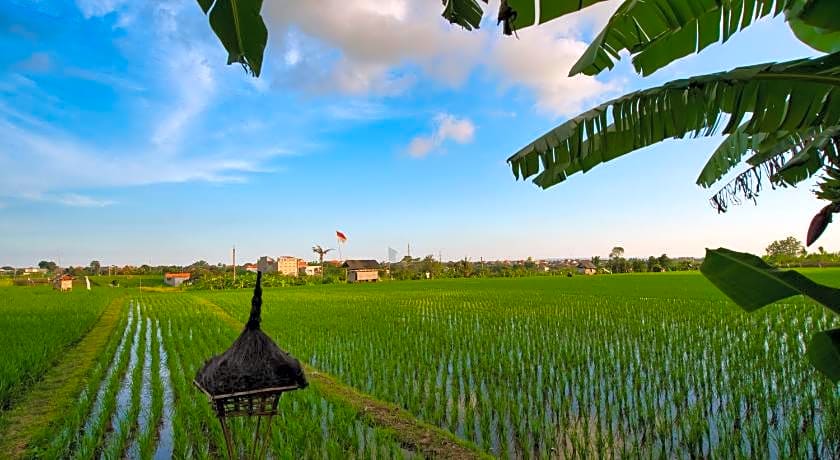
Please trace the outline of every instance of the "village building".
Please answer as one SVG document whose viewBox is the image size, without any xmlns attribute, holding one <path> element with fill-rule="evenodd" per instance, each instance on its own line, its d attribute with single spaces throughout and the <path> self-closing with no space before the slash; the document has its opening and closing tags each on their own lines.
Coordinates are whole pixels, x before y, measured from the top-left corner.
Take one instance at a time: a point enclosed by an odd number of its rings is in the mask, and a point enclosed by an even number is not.
<svg viewBox="0 0 840 460">
<path fill-rule="evenodd" d="M 45 274 L 49 271 L 46 269 L 39 268 L 33 267 L 23 268 L 23 274 L 28 274 L 26 275 L 35 274 Z"/>
<path fill-rule="evenodd" d="M 164 281 L 166 285 L 175 287 L 179 286 L 185 282 L 190 280 L 191 274 L 187 272 L 182 273 L 166 273 Z"/>
<path fill-rule="evenodd" d="M 298 258 L 290 256 L 282 256 L 277 258 L 277 272 L 284 275 L 289 276 L 298 276 Z"/>
<path fill-rule="evenodd" d="M 258 271 L 258 266 L 255 264 L 251 263 L 247 263 L 243 265 L 244 270 L 255 273 Z"/>
<path fill-rule="evenodd" d="M 301 275 L 312 276 L 319 276 L 323 274 L 321 265 L 305 265 L 298 270 Z"/>
<path fill-rule="evenodd" d="M 593 275 L 597 273 L 597 268 L 592 262 L 588 261 L 580 261 L 577 266 L 577 270 L 579 274 L 588 275 Z"/>
<path fill-rule="evenodd" d="M 281 256 L 276 259 L 264 256 L 258 260 L 257 267 L 258 270 L 264 273 L 279 273 L 288 276 L 298 276 L 298 258 L 290 256 Z"/>
<path fill-rule="evenodd" d="M 53 279 L 53 288 L 57 290 L 64 291 L 68 291 L 72 290 L 73 286 L 73 282 L 74 278 L 67 274 L 58 276 Z"/>
<path fill-rule="evenodd" d="M 381 268 L 380 264 L 374 260 L 348 260 L 341 266 L 347 270 L 347 282 L 351 283 L 360 282 L 376 282 L 379 278 L 379 271 Z"/>
<path fill-rule="evenodd" d="M 272 273 L 277 273 L 277 263 L 272 257 L 263 256 L 258 259 L 257 265 L 257 270 L 265 274 Z"/>
</svg>

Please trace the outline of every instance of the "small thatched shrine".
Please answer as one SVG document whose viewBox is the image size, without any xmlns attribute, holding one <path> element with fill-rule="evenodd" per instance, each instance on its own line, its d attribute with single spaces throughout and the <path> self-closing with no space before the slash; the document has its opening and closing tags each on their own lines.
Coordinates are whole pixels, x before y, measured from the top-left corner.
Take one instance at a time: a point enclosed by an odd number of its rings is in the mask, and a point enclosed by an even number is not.
<svg viewBox="0 0 840 460">
<path fill-rule="evenodd" d="M 268 416 L 265 434 L 258 444 L 262 446 L 267 445 L 270 434 L 271 417 L 276 414 L 280 395 L 284 392 L 304 388 L 308 385 L 299 361 L 281 349 L 260 328 L 262 300 L 261 278 L 262 273 L 258 271 L 249 320 L 243 331 L 234 343 L 223 353 L 208 360 L 198 372 L 194 382 L 209 398 L 221 423 L 228 447 L 228 454 L 232 459 L 234 450 L 226 418 L 240 416 L 258 416 L 255 440 L 260 438 L 260 421 L 262 416 Z M 244 449 L 256 453 L 262 452 L 256 441 L 252 449 Z"/>
</svg>

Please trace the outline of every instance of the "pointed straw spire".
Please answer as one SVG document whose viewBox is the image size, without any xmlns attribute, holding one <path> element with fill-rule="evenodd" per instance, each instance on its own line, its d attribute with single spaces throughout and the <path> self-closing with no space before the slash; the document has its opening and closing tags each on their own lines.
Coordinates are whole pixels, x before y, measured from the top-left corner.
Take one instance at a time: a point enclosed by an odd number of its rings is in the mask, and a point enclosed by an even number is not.
<svg viewBox="0 0 840 460">
<path fill-rule="evenodd" d="M 260 328 L 261 318 L 262 295 L 261 282 L 262 272 L 258 270 L 257 275 L 256 283 L 251 303 L 251 308 L 249 320 L 246 325 L 246 329 L 254 330 Z"/>
<path fill-rule="evenodd" d="M 258 271 L 257 280 L 252 299 L 250 316 L 245 328 L 235 342 L 223 353 L 208 360 L 196 375 L 195 381 L 204 391 L 211 395 L 231 394 L 239 392 L 252 391 L 269 388 L 292 387 L 305 388 L 308 384 L 299 361 L 276 345 L 271 338 L 260 329 L 261 318 L 262 296 L 261 280 L 262 274 Z"/>
</svg>

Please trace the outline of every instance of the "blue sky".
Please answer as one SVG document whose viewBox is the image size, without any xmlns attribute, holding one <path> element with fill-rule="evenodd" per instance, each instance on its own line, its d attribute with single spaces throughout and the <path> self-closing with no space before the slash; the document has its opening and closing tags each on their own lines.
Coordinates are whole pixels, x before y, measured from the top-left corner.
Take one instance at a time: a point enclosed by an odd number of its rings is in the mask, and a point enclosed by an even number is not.
<svg viewBox="0 0 840 460">
<path fill-rule="evenodd" d="M 250 78 L 239 66 L 225 66 L 226 56 L 194 0 L 134 2 L 123 0 L 34 1 L 9 0 L 0 9 L 0 264 L 29 265 L 43 259 L 60 259 L 62 264 L 86 264 L 93 259 L 116 264 L 215 262 L 224 260 L 235 243 L 241 260 L 287 254 L 310 258 L 312 244 L 334 245 L 336 228 L 349 234 L 344 256 L 385 258 L 388 246 L 417 255 L 442 253 L 444 259 L 603 256 L 618 244 L 630 255 L 702 255 L 705 246 L 759 252 L 771 241 L 793 234 L 803 240 L 810 218 L 822 205 L 806 187 L 764 192 L 757 207 L 747 203 L 719 216 L 706 201 L 712 192 L 693 183 L 719 138 L 666 142 L 597 168 L 546 191 L 514 179 L 504 160 L 530 140 L 580 111 L 622 93 L 682 77 L 728 69 L 739 65 L 814 55 L 795 40 L 781 20 L 764 20 L 731 40 L 673 64 L 644 80 L 632 73 L 627 61 L 596 78 L 566 78 L 567 71 L 613 10 L 614 2 L 539 28 L 521 31 L 519 40 L 502 37 L 491 22 L 473 34 L 448 25 L 439 16 L 440 2 L 399 0 L 271 1 L 263 8 L 270 36 L 261 79 Z M 830 228 L 819 244 L 840 251 L 840 231 Z"/>
</svg>

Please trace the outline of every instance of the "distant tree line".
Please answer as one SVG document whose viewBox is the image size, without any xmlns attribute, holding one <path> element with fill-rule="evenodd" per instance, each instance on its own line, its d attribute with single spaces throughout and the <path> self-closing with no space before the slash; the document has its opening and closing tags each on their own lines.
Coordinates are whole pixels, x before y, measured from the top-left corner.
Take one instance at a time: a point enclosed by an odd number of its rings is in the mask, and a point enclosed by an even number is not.
<svg viewBox="0 0 840 460">
<path fill-rule="evenodd" d="M 238 268 L 235 282 L 228 266 L 226 271 L 199 271 L 195 272 L 191 271 L 192 277 L 187 288 L 197 290 L 209 290 L 253 288 L 256 282 L 256 273 Z M 263 287 L 279 287 L 342 283 L 346 281 L 346 274 L 345 269 L 326 263 L 323 267 L 323 276 L 319 275 L 310 276 L 306 275 L 290 276 L 277 273 L 264 273 L 261 283 Z"/>
<path fill-rule="evenodd" d="M 472 261 L 465 258 L 457 261 L 440 261 L 429 255 L 422 258 L 405 257 L 398 262 L 384 265 L 381 275 L 382 279 L 411 280 L 448 278 L 550 276 L 570 276 L 577 273 L 576 266 L 568 261 L 536 261 L 530 257 L 519 261 Z M 224 289 L 252 287 L 255 280 L 254 274 L 238 266 L 236 282 L 231 275 L 231 266 L 219 263 L 213 265 L 202 259 L 185 266 L 167 265 L 107 266 L 95 259 L 87 266 L 59 267 L 55 261 L 42 260 L 37 265 L 52 275 L 67 273 L 74 276 L 99 275 L 162 275 L 169 272 L 190 272 L 192 276 L 192 287 L 198 289 Z M 689 257 L 672 258 L 665 254 L 643 258 L 635 257 L 625 258 L 625 249 L 620 246 L 614 246 L 606 259 L 594 255 L 589 259 L 600 273 L 635 273 L 696 270 L 703 260 Z M 792 236 L 774 241 L 767 246 L 764 258 L 771 265 L 795 267 L 815 267 L 840 266 L 840 252 L 828 252 L 821 246 L 814 252 L 808 253 L 801 241 Z M 313 260 L 323 268 L 323 276 L 286 276 L 279 274 L 266 274 L 264 281 L 265 287 L 341 283 L 346 281 L 345 269 Z M 4 271 L 11 271 L 13 267 L 3 267 Z"/>
<path fill-rule="evenodd" d="M 697 270 L 702 260 L 689 257 L 672 258 L 665 254 L 658 256 L 650 256 L 647 258 L 624 258 L 624 247 L 616 246 L 611 251 L 607 260 L 602 260 L 601 256 L 592 256 L 591 261 L 601 272 L 618 273 L 635 273 Z"/>
<path fill-rule="evenodd" d="M 823 246 L 819 246 L 815 252 L 808 253 L 803 243 L 792 235 L 782 240 L 776 240 L 769 244 L 766 249 L 764 258 L 769 264 L 779 266 L 822 267 L 829 266 L 840 266 L 840 252 L 831 253 L 826 251 Z"/>
<path fill-rule="evenodd" d="M 404 258 L 398 263 L 390 264 L 390 279 L 403 280 L 434 278 L 508 277 L 541 276 L 571 276 L 577 273 L 577 266 L 575 262 L 554 260 L 546 261 L 537 261 L 531 258 L 519 261 L 481 261 L 477 262 L 464 259 L 457 261 L 442 262 L 430 256 L 420 259 Z M 698 268 L 700 261 L 692 258 L 684 258 L 672 259 L 664 254 L 658 257 L 624 259 L 624 249 L 616 246 L 611 253 L 609 259 L 603 260 L 598 256 L 591 257 L 591 261 L 601 273 L 629 273 L 694 270 Z"/>
</svg>

